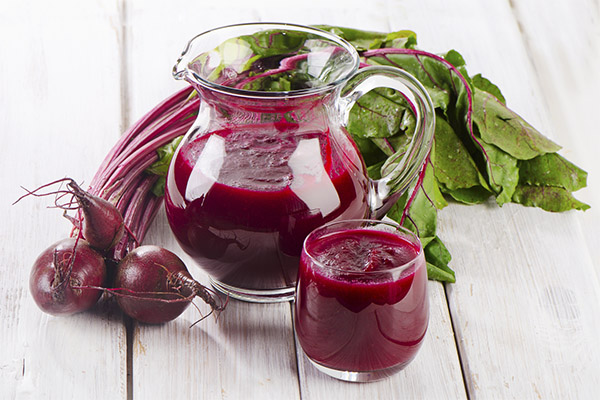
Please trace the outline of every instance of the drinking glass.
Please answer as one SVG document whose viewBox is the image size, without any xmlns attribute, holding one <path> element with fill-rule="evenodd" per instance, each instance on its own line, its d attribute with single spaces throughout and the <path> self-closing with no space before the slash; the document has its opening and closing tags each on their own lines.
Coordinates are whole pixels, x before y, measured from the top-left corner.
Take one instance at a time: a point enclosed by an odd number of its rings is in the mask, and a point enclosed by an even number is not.
<svg viewBox="0 0 600 400">
<path fill-rule="evenodd" d="M 305 354 L 316 368 L 335 378 L 348 381 L 365 382 L 382 379 L 402 369 L 413 360 L 422 344 L 428 327 L 429 309 L 427 291 L 427 272 L 422 246 L 417 236 L 394 222 L 361 219 L 328 223 L 310 233 L 304 242 L 301 255 L 296 295 L 294 319 L 296 335 Z"/>
</svg>

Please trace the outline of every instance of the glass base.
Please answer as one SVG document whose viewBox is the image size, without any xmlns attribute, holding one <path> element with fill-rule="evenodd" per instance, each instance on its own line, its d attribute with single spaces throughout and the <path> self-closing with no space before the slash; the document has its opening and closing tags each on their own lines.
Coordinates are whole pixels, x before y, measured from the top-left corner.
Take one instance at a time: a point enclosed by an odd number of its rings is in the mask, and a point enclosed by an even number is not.
<svg viewBox="0 0 600 400">
<path fill-rule="evenodd" d="M 211 285 L 220 292 L 232 298 L 248 302 L 259 303 L 272 303 L 292 301 L 294 299 L 295 291 L 295 287 L 277 289 L 253 290 L 244 288 L 240 288 L 225 284 L 217 280 L 210 278 Z"/>
<path fill-rule="evenodd" d="M 322 365 L 307 357 L 311 363 L 313 365 L 320 371 L 334 378 L 349 382 L 372 382 L 384 379 L 395 374 L 403 369 L 406 364 L 401 364 L 383 369 L 371 371 L 353 371 L 339 370 Z"/>
</svg>

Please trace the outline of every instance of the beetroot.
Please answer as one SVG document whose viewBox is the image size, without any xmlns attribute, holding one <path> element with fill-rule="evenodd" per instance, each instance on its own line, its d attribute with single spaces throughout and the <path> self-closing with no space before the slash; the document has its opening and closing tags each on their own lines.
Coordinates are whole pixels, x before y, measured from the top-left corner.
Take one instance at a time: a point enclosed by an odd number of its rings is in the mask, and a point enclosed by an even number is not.
<svg viewBox="0 0 600 400">
<path fill-rule="evenodd" d="M 154 324 L 168 322 L 179 316 L 191 303 L 196 296 L 200 297 L 211 306 L 211 311 L 220 311 L 225 307 L 218 302 L 218 298 L 205 287 L 191 277 L 183 261 L 175 254 L 161 247 L 150 245 L 143 245 L 129 252 L 119 263 L 111 292 L 117 295 L 117 302 L 124 313 L 141 322 Z"/>
<path fill-rule="evenodd" d="M 33 299 L 41 310 L 52 315 L 68 315 L 87 310 L 94 306 L 103 292 L 101 288 L 105 283 L 107 271 L 103 257 L 96 251 L 83 239 L 66 238 L 57 242 L 42 252 L 35 261 L 30 275 L 29 286 Z"/>
<path fill-rule="evenodd" d="M 80 206 L 83 214 L 83 220 L 81 228 L 83 236 L 92 247 L 104 252 L 114 247 L 122 239 L 125 229 L 124 221 L 121 214 L 114 205 L 106 200 L 91 194 L 82 189 L 71 179 L 68 185 Z"/>
</svg>

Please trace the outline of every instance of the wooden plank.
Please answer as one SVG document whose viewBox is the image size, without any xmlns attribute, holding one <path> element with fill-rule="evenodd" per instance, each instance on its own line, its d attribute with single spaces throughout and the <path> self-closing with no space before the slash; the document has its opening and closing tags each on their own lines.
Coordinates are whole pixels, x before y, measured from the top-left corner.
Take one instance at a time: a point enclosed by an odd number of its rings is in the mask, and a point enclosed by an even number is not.
<svg viewBox="0 0 600 400">
<path fill-rule="evenodd" d="M 490 203 L 482 206 L 470 207 L 453 205 L 440 212 L 440 235 L 454 256 L 452 266 L 457 270 L 457 283 L 447 286 L 448 299 L 469 394 L 473 398 L 593 398 L 595 378 L 599 373 L 600 357 L 594 342 L 594 332 L 598 332 L 598 305 L 600 301 L 600 289 L 594 273 L 599 263 L 591 258 L 578 220 L 581 216 L 576 212 L 554 214 L 515 205 L 506 205 L 500 208 Z M 547 95 L 541 88 L 551 83 L 539 80 L 538 71 L 534 67 L 509 3 L 502 1 L 479 3 L 465 1 L 451 2 L 432 2 L 423 5 L 419 2 L 407 2 L 394 20 L 394 28 L 413 28 L 420 35 L 420 48 L 435 51 L 458 50 L 465 56 L 470 74 L 480 72 L 498 84 L 507 98 L 509 106 L 523 116 L 546 135 L 571 148 L 586 133 L 572 130 L 558 137 L 545 102 Z M 532 20 L 538 18 L 538 10 L 545 6 L 532 1 L 526 15 Z M 536 38 L 543 44 L 547 38 L 537 32 Z M 575 154 L 570 151 L 564 154 L 571 159 Z M 593 161 L 581 155 L 582 161 Z"/>
<path fill-rule="evenodd" d="M 81 182 L 90 180 L 95 170 L 121 130 L 119 70 L 118 11 L 113 4 L 100 5 L 73 1 L 54 2 L 31 1 L 27 2 L 1 2 L 0 7 L 0 35 L 3 41 L 0 57 L 0 121 L 3 150 L 0 162 L 4 187 L 0 195 L 3 206 L 0 211 L 3 226 L 1 234 L 0 251 L 3 259 L 0 280 L 3 300 L 0 304 L 0 335 L 3 344 L 0 348 L 0 398 L 126 398 L 126 334 L 120 316 L 100 307 L 91 312 L 70 317 L 54 317 L 42 313 L 33 302 L 28 289 L 29 271 L 37 255 L 52 243 L 69 234 L 70 227 L 59 210 L 47 209 L 53 199 L 28 198 L 13 206 L 9 205 L 24 193 L 20 185 L 32 189 L 39 185 L 68 175 Z"/>
<path fill-rule="evenodd" d="M 592 205 L 591 210 L 575 215 L 584 230 L 584 238 L 592 254 L 596 254 L 593 259 L 600 277 L 600 254 L 594 251 L 600 240 L 600 162 L 597 158 L 596 149 L 600 148 L 600 137 L 596 123 L 597 95 L 600 90 L 600 75 L 597 71 L 600 60 L 600 7 L 597 1 L 583 0 L 540 7 L 536 1 L 520 0 L 511 4 L 519 26 L 523 33 L 526 49 L 540 83 L 540 92 L 543 103 L 548 108 L 548 119 L 551 123 L 551 134 L 563 147 L 561 153 L 570 159 L 577 160 L 577 164 L 588 172 L 588 187 L 576 193 L 578 198 Z"/>
<path fill-rule="evenodd" d="M 469 392 L 473 397 L 494 398 L 593 398 L 600 357 L 595 341 L 595 334 L 600 328 L 597 317 L 600 300 L 600 288 L 595 277 L 589 254 L 582 249 L 582 236 L 570 214 L 547 214 L 542 211 L 507 205 L 501 208 L 492 205 L 487 207 L 452 207 L 441 214 L 442 232 L 453 255 L 458 279 L 457 284 L 448 286 L 448 296 Z"/>
</svg>

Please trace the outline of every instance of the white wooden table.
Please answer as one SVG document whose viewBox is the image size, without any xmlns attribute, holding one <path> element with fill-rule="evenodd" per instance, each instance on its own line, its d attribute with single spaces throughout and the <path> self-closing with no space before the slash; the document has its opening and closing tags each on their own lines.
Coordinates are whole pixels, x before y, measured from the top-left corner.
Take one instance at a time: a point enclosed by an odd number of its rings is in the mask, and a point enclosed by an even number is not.
<svg viewBox="0 0 600 400">
<path fill-rule="evenodd" d="M 297 2 L 266 0 L 241 1 L 43 0 L 2 0 L 0 7 L 0 168 L 2 176 L 0 291 L 0 399 L 163 399 L 347 399 L 456 398 L 597 399 L 600 376 L 600 251 L 600 177 L 598 112 L 600 87 L 600 1 L 594 0 L 553 1 L 533 0 L 446 1 L 442 0 L 304 0 Z M 417 32 L 421 49 L 439 53 L 454 48 L 464 54 L 470 74 L 481 72 L 501 87 L 511 108 L 564 147 L 561 153 L 589 172 L 588 187 L 576 195 L 593 206 L 590 211 L 555 214 L 513 205 L 450 206 L 440 212 L 439 234 L 452 252 L 458 283 L 447 285 L 430 281 L 431 319 L 426 342 L 415 361 L 395 377 L 372 384 L 348 384 L 326 377 L 310 366 L 294 340 L 290 303 L 263 305 L 231 302 L 218 323 L 208 319 L 190 329 L 198 314 L 192 307 L 177 320 L 162 326 L 130 325 L 109 303 L 90 312 L 67 318 L 51 317 L 38 310 L 27 289 L 30 266 L 39 252 L 68 233 L 69 226 L 57 210 L 47 210 L 45 201 L 32 199 L 10 206 L 23 192 L 18 186 L 32 187 L 66 175 L 87 183 L 121 132 L 163 98 L 183 86 L 171 78 L 171 67 L 188 39 L 202 31 L 225 24 L 252 21 L 277 21 L 310 24 L 322 23 L 383 31 L 411 29 Z M 185 257 L 171 236 L 162 212 L 155 221 L 145 241 L 167 247 Z M 198 268 L 192 267 L 191 272 L 200 282 L 208 280 Z"/>
</svg>

